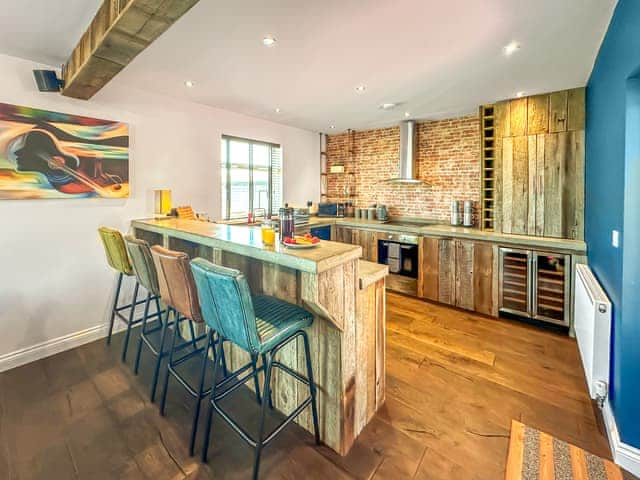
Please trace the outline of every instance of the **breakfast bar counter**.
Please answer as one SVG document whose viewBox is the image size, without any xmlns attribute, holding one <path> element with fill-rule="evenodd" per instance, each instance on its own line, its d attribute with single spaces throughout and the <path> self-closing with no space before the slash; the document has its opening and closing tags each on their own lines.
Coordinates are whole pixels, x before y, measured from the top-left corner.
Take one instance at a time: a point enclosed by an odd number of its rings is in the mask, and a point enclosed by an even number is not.
<svg viewBox="0 0 640 480">
<path fill-rule="evenodd" d="M 245 274 L 253 294 L 270 295 L 302 306 L 314 314 L 315 319 L 308 331 L 317 392 L 321 441 L 341 455 L 348 453 L 356 438 L 385 400 L 384 361 L 385 337 L 384 281 L 388 272 L 386 266 L 373 264 L 364 266 L 359 261 L 362 251 L 361 246 L 325 241 L 310 249 L 292 249 L 279 244 L 267 246 L 262 243 L 260 228 L 217 224 L 193 220 L 171 219 L 133 220 L 131 226 L 133 235 L 150 243 L 185 252 L 192 258 L 201 257 L 221 265 L 241 270 Z M 291 377 L 276 370 L 272 384 L 274 407 L 288 415 L 308 395 L 308 388 Z M 279 352 L 279 361 L 299 372 L 305 372 L 304 352 L 301 339 Z M 233 370 L 249 362 L 248 354 L 229 344 L 226 348 L 227 360 Z M 313 431 L 311 414 L 308 408 L 295 421 L 305 429 Z M 368 300 L 361 290 L 370 284 Z"/>
</svg>

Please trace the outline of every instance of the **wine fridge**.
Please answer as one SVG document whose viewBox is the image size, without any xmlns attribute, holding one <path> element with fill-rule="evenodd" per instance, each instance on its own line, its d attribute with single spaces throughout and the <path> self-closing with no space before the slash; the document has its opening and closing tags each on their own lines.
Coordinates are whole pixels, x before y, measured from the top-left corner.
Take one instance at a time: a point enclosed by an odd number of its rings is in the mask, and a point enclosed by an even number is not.
<svg viewBox="0 0 640 480">
<path fill-rule="evenodd" d="M 570 321 L 570 255 L 562 255 L 540 251 L 500 248 L 500 274 L 499 305 L 501 311 L 569 327 Z"/>
</svg>

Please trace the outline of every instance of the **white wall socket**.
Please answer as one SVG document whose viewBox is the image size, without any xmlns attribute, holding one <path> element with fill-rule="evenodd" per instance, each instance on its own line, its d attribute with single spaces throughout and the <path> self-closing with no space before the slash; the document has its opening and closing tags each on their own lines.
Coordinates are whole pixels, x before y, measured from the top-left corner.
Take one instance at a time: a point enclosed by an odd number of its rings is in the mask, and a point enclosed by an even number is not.
<svg viewBox="0 0 640 480">
<path fill-rule="evenodd" d="M 617 230 L 612 230 L 612 238 L 611 242 L 613 247 L 618 248 L 619 246 L 619 231 Z"/>
</svg>

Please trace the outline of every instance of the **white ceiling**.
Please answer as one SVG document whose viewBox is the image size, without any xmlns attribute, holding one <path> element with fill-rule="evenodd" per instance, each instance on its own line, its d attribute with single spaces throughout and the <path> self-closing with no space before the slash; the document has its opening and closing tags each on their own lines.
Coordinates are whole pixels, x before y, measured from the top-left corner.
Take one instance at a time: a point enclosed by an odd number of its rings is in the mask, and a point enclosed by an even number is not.
<svg viewBox="0 0 640 480">
<path fill-rule="evenodd" d="M 202 0 L 116 77 L 114 82 L 318 131 L 328 131 L 332 123 L 338 132 L 349 128 L 361 129 L 393 124 L 404 118 L 405 110 L 414 118 L 442 118 L 475 111 L 479 104 L 514 96 L 519 90 L 531 94 L 585 85 L 617 0 L 397 0 L 227 0 Z M 23 0 L 4 5 L 0 25 L 0 52 L 58 65 L 67 56 L 99 5 L 100 0 Z M 503 46 L 514 40 L 521 44 L 521 49 L 509 58 L 503 54 Z M 274 48 L 263 47 L 262 36 L 271 32 L 278 40 Z M 402 104 L 392 111 L 381 111 L 377 105 L 387 102 Z M 185 80 L 193 80 L 197 86 L 188 90 L 184 85 Z M 366 91 L 358 95 L 354 87 L 364 83 Z"/>
</svg>

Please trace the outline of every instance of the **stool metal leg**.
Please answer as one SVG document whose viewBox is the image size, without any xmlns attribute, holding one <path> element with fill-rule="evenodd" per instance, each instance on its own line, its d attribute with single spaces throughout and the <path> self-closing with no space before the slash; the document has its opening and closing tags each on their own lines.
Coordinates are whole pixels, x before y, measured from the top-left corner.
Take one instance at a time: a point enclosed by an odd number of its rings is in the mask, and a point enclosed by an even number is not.
<svg viewBox="0 0 640 480">
<path fill-rule="evenodd" d="M 271 391 L 269 393 L 268 400 L 269 406 L 272 410 L 274 408 L 273 403 Z M 266 365 L 266 354 L 262 354 L 262 359 L 263 365 Z"/>
<path fill-rule="evenodd" d="M 122 284 L 122 280 L 124 275 L 123 273 L 117 273 L 117 284 L 113 306 L 110 321 L 107 339 L 107 345 L 111 344 L 112 335 L 116 314 L 116 310 L 118 306 L 118 302 L 120 294 Z"/>
<path fill-rule="evenodd" d="M 252 368 L 254 373 L 254 385 L 257 403 L 261 405 L 262 401 L 260 391 L 259 381 L 258 376 L 256 373 L 257 367 L 257 355 L 252 354 L 251 357 Z"/>
<path fill-rule="evenodd" d="M 138 297 L 139 285 L 138 281 L 136 281 L 134 289 L 132 304 L 131 304 L 128 321 L 124 342 L 122 355 L 121 360 L 122 362 L 126 362 L 127 353 L 130 336 L 132 327 L 134 322 L 135 314 L 135 309 Z"/>
<path fill-rule="evenodd" d="M 315 441 L 318 446 L 320 443 L 319 426 L 316 395 L 317 391 L 313 375 L 313 367 L 310 352 L 309 341 L 306 332 L 302 331 L 301 334 L 304 342 L 306 362 L 307 366 L 307 377 L 309 381 L 309 384 L 311 399 L 312 414 L 313 420 Z"/>
<path fill-rule="evenodd" d="M 206 371 L 206 367 L 208 362 L 208 353 L 212 343 L 213 337 L 213 330 L 210 330 L 208 336 L 208 341 L 203 353 L 203 358 L 198 390 L 195 405 L 195 410 L 192 425 L 191 437 L 189 447 L 189 452 L 190 456 L 194 456 L 194 449 L 197 432 L 198 423 L 202 400 L 202 395 Z"/>
<path fill-rule="evenodd" d="M 160 415 L 164 416 L 170 373 L 169 366 L 173 360 L 174 350 L 177 338 L 179 337 L 180 323 L 180 316 L 178 312 L 172 309 L 174 316 L 174 333 L 170 349 L 168 363 L 165 375 L 162 394 L 160 408 Z"/>
<path fill-rule="evenodd" d="M 256 441 L 253 476 L 253 480 L 257 480 L 258 479 L 261 454 L 263 445 L 264 435 L 265 420 L 268 402 L 262 402 L 260 423 L 258 431 L 258 435 Z M 267 362 L 264 366 L 265 370 L 265 374 L 263 391 L 266 398 L 270 398 L 271 394 L 271 387 L 270 389 L 272 366 L 272 358 L 271 354 L 266 355 Z"/>
<path fill-rule="evenodd" d="M 208 408 L 205 432 L 202 453 L 202 460 L 205 464 L 207 462 L 208 450 L 209 446 L 214 406 L 214 400 L 216 392 L 216 382 L 220 366 L 222 365 L 224 358 L 223 342 L 221 337 L 219 337 L 218 341 L 214 346 L 214 364 L 212 388 L 208 402 L 209 403 Z"/>
<path fill-rule="evenodd" d="M 145 330 L 148 317 L 149 307 L 150 302 L 152 297 L 149 291 L 146 300 L 143 318 L 141 328 L 140 337 L 138 343 L 134 365 L 133 371 L 136 376 L 139 370 L 139 366 L 142 348 L 143 341 L 143 337 Z"/>
<path fill-rule="evenodd" d="M 165 320 L 162 326 L 160 345 L 159 351 L 157 357 L 150 389 L 150 399 L 151 403 L 155 403 L 155 399 L 159 374 L 160 369 L 163 357 L 167 354 L 164 351 L 164 342 L 165 344 L 167 330 L 170 322 L 170 310 L 168 307 L 167 309 Z"/>
</svg>

